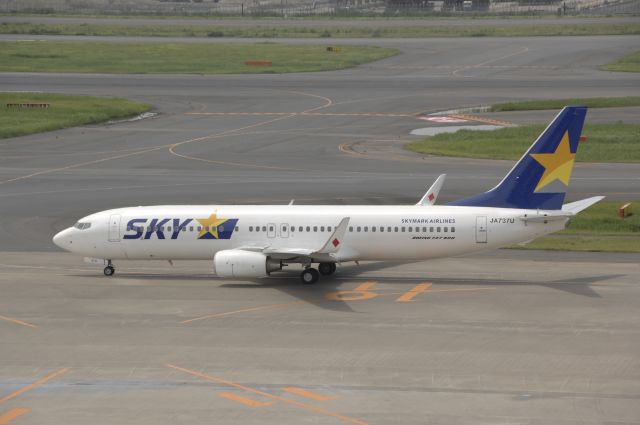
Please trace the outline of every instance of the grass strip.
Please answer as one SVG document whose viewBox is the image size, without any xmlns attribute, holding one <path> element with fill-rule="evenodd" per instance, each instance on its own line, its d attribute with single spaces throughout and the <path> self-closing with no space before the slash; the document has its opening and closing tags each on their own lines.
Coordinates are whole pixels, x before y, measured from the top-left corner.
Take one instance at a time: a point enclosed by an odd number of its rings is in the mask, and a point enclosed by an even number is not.
<svg viewBox="0 0 640 425">
<path fill-rule="evenodd" d="M 537 239 L 525 245 L 516 245 L 509 248 L 516 249 L 533 249 L 556 250 L 583 251 L 630 252 L 640 252 L 640 215 L 637 211 L 640 205 L 636 203 L 636 213 L 624 219 L 618 218 L 618 208 L 626 202 L 604 201 L 596 204 L 581 212 L 573 218 L 566 229 L 548 236 Z"/>
<path fill-rule="evenodd" d="M 543 237 L 535 240 L 525 245 L 516 245 L 509 248 L 514 249 L 525 249 L 546 250 L 569 251 L 587 251 L 610 252 L 640 252 L 640 236 L 623 238 L 623 237 L 593 236 L 569 236 L 567 237 Z"/>
<path fill-rule="evenodd" d="M 29 72 L 108 73 L 130 73 L 153 74 L 178 73 L 199 74 L 275 73 L 322 71 L 348 68 L 397 54 L 399 50 L 372 46 L 341 46 L 339 51 L 329 52 L 324 45 L 290 45 L 270 43 L 236 44 L 117 43 L 35 41 L 31 42 L 0 42 L 0 71 Z M 271 61 L 273 66 L 245 66 L 246 60 L 255 61 Z"/>
<path fill-rule="evenodd" d="M 617 61 L 609 64 L 604 65 L 600 68 L 608 71 L 625 72 L 640 72 L 640 52 L 636 52 L 629 55 L 623 57 Z"/>
<path fill-rule="evenodd" d="M 395 38 L 452 37 L 513 37 L 536 36 L 580 36 L 611 35 L 640 35 L 640 24 L 565 24 L 561 23 L 537 25 L 534 19 L 530 25 L 457 26 L 434 26 L 378 27 L 331 27 L 329 22 L 326 28 L 305 27 L 303 21 L 299 27 L 214 27 L 181 25 L 132 25 L 60 24 L 11 23 L 0 23 L 0 33 L 9 34 L 38 35 L 127 36 L 133 37 L 142 36 L 175 37 L 233 37 L 256 38 L 370 38 L 374 37 Z"/>
<path fill-rule="evenodd" d="M 526 126 L 503 128 L 492 131 L 462 130 L 452 133 L 438 135 L 407 144 L 405 148 L 411 151 L 431 155 L 491 159 L 517 160 L 543 130 L 546 125 L 526 125 Z M 575 159 L 580 162 L 640 162 L 640 125 L 616 123 L 617 124 L 586 124 L 582 134 L 587 137 L 587 141 L 582 142 Z"/>
<path fill-rule="evenodd" d="M 550 100 L 540 100 L 517 102 L 509 102 L 492 105 L 491 112 L 517 111 L 540 110 L 560 109 L 567 105 L 577 105 L 586 106 L 590 108 L 629 107 L 640 106 L 640 96 L 630 96 L 632 97 L 608 98 L 610 97 L 590 98 L 554 99 Z M 640 66 L 640 55 L 638 58 Z"/>
<path fill-rule="evenodd" d="M 135 116 L 149 110 L 150 106 L 145 104 L 117 98 L 103 98 L 84 96 L 75 96 L 56 94 L 30 93 L 0 93 L 0 138 L 14 137 L 88 124 L 92 124 Z M 50 103 L 49 108 L 26 108 L 6 107 L 11 103 Z"/>
</svg>

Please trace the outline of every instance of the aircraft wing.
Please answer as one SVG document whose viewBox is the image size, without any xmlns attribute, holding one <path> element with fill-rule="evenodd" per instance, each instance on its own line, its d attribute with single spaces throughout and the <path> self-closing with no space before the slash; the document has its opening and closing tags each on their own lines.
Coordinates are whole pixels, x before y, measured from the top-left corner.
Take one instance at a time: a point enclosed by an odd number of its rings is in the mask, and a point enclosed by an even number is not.
<svg viewBox="0 0 640 425">
<path fill-rule="evenodd" d="M 434 182 L 428 190 L 416 205 L 419 206 L 434 205 L 446 177 L 446 174 L 441 174 Z"/>
<path fill-rule="evenodd" d="M 238 249 L 261 252 L 275 259 L 292 259 L 300 257 L 310 258 L 311 257 L 330 257 L 338 251 L 342 244 L 344 236 L 348 227 L 350 217 L 344 217 L 324 244 L 320 249 L 308 248 L 287 248 L 274 246 L 264 247 L 243 247 Z"/>
</svg>

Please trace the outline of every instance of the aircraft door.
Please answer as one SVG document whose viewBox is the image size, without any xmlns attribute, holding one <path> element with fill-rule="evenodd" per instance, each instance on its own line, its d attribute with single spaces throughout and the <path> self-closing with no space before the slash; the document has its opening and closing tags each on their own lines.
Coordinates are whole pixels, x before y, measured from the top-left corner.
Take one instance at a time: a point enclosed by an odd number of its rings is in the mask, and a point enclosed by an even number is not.
<svg viewBox="0 0 640 425">
<path fill-rule="evenodd" d="M 487 216 L 477 216 L 476 221 L 476 243 L 487 243 Z"/>
<path fill-rule="evenodd" d="M 276 235 L 276 225 L 273 223 L 268 223 L 267 226 L 267 234 L 268 238 L 274 238 Z"/>
<path fill-rule="evenodd" d="M 111 242 L 120 242 L 120 229 L 121 215 L 111 215 L 109 219 L 109 231 L 108 240 Z"/>
<path fill-rule="evenodd" d="M 284 238 L 288 238 L 289 236 L 289 225 L 286 223 L 281 223 L 280 226 L 280 237 Z"/>
</svg>

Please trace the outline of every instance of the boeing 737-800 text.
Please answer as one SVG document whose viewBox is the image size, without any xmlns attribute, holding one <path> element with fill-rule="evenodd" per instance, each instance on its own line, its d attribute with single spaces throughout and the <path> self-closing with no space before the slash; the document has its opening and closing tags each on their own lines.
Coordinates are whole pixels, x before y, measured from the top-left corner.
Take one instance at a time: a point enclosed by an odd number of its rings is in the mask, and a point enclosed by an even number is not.
<svg viewBox="0 0 640 425">
<path fill-rule="evenodd" d="M 112 261 L 122 259 L 181 260 L 212 260 L 215 275 L 227 278 L 256 278 L 266 276 L 290 264 L 304 264 L 301 276 L 304 283 L 315 283 L 320 276 L 335 273 L 337 263 L 364 260 L 419 260 L 458 255 L 528 241 L 564 228 L 572 216 L 603 198 L 595 197 L 563 205 L 586 114 L 586 108 L 569 106 L 562 110 L 497 186 L 487 192 L 442 206 L 431 205 L 442 185 L 443 175 L 415 206 L 352 206 L 302 205 L 253 206 L 201 205 L 133 207 L 107 210 L 84 217 L 73 226 L 56 234 L 53 240 L 56 245 L 74 253 L 104 261 L 104 274 L 109 276 L 116 272 Z"/>
</svg>

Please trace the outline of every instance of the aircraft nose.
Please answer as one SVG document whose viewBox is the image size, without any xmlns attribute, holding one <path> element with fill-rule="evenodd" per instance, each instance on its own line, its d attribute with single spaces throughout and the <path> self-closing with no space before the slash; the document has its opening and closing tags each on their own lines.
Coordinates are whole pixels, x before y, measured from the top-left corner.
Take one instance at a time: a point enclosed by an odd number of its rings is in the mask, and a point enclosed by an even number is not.
<svg viewBox="0 0 640 425">
<path fill-rule="evenodd" d="M 56 234 L 53 238 L 53 243 L 62 249 L 69 250 L 72 243 L 71 236 L 71 231 L 68 227 L 67 229 L 61 231 Z"/>
</svg>

